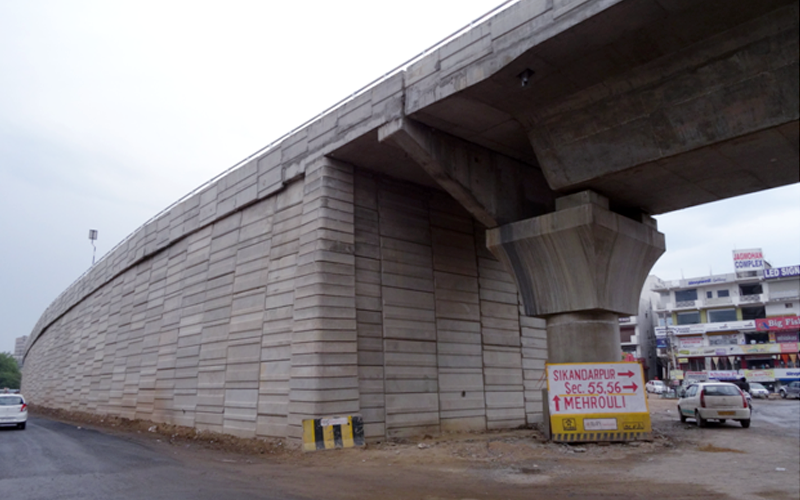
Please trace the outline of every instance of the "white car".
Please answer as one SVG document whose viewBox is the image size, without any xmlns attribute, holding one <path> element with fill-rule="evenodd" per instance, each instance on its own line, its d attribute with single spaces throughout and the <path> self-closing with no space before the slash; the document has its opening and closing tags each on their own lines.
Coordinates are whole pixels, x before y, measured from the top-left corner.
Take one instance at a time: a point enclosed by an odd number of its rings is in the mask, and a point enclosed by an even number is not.
<svg viewBox="0 0 800 500">
<path fill-rule="evenodd" d="M 734 384 L 721 382 L 710 382 L 708 383 L 698 383 L 688 386 L 683 397 L 678 401 L 678 410 L 681 422 L 686 422 L 688 418 L 693 418 L 699 427 L 705 427 L 708 420 L 717 420 L 722 423 L 729 419 L 739 421 L 743 428 L 750 427 L 751 409 L 744 392 Z"/>
<path fill-rule="evenodd" d="M 749 383 L 750 389 L 749 391 L 751 396 L 755 398 L 769 398 L 769 392 L 761 383 L 754 382 Z"/>
<path fill-rule="evenodd" d="M 657 380 L 651 380 L 646 383 L 646 391 L 659 394 L 663 393 L 666 389 L 666 386 L 663 381 Z"/>
<path fill-rule="evenodd" d="M 0 426 L 15 426 L 20 429 L 25 429 L 27 420 L 27 405 L 24 398 L 21 394 L 0 394 Z"/>
</svg>

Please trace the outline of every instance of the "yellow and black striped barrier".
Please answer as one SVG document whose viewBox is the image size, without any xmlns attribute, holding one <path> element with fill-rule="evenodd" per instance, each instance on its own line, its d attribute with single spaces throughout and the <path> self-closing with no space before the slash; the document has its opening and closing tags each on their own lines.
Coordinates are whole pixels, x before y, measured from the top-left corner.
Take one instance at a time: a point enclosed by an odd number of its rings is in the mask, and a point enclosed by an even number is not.
<svg viewBox="0 0 800 500">
<path fill-rule="evenodd" d="M 344 416 L 342 417 L 334 417 L 303 420 L 303 451 L 311 451 L 338 448 L 348 448 L 356 446 L 365 446 L 362 416 Z"/>
<path fill-rule="evenodd" d="M 587 433 L 557 433 L 552 435 L 552 441 L 557 442 L 619 442 L 645 440 L 652 440 L 651 433 L 635 432 L 599 432 L 595 433 L 589 432 Z"/>
</svg>

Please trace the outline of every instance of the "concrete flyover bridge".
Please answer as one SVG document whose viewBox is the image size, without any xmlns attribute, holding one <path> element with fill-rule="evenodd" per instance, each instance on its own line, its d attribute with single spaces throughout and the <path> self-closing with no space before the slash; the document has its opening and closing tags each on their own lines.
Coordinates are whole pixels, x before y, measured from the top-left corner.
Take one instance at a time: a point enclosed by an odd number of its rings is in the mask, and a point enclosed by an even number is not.
<svg viewBox="0 0 800 500">
<path fill-rule="evenodd" d="M 300 437 L 302 419 L 362 414 L 368 440 L 453 430 L 513 427 L 542 420 L 541 392 L 544 362 L 617 361 L 620 350 L 617 316 L 635 314 L 642 282 L 666 245 L 652 215 L 798 181 L 798 3 L 790 0 L 530 0 L 513 2 L 267 148 L 173 206 L 135 232 L 53 302 L 35 326 L 25 354 L 23 389 L 34 404 L 186 425 L 243 436 Z"/>
</svg>

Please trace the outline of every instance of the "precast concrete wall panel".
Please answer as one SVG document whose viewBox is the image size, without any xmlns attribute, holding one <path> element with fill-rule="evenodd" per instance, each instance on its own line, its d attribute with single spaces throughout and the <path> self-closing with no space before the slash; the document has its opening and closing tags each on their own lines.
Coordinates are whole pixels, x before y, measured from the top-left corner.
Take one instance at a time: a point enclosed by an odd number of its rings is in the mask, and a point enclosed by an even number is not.
<svg viewBox="0 0 800 500">
<path fill-rule="evenodd" d="M 42 332 L 26 358 L 24 389 L 32 402 L 43 406 L 177 424 L 244 437 L 300 438 L 304 418 L 361 413 L 370 440 L 454 431 L 514 427 L 540 421 L 542 374 L 546 350 L 542 321 L 520 316 L 519 298 L 511 278 L 484 246 L 484 229 L 445 193 L 364 172 L 329 159 L 310 163 L 304 174 L 264 199 L 229 212 L 143 258 L 77 302 Z M 240 181 L 219 182 L 240 193 L 248 190 Z M 258 182 L 253 174 L 241 178 Z"/>
</svg>

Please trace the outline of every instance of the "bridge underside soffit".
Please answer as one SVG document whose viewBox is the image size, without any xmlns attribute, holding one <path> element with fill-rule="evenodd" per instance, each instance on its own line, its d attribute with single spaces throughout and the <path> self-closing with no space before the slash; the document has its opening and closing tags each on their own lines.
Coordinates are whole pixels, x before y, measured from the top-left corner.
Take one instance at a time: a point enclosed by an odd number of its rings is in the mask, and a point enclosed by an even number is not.
<svg viewBox="0 0 800 500">
<path fill-rule="evenodd" d="M 510 208 L 519 198 L 495 200 L 495 222 L 504 223 L 513 212 L 527 218 L 553 206 L 552 198 L 589 189 L 609 198 L 614 212 L 657 214 L 800 181 L 799 160 L 798 5 L 789 0 L 662 1 L 624 1 L 588 19 L 569 30 L 540 42 L 520 41 L 533 45 L 485 80 L 418 110 L 414 106 L 414 87 L 407 88 L 406 117 L 401 126 L 389 124 L 384 129 L 396 127 L 391 139 L 381 141 L 376 130 L 337 150 L 332 156 L 362 167 L 429 186 L 444 187 L 468 207 L 493 205 L 475 201 L 482 197 L 468 183 L 453 187 L 451 172 L 443 177 L 422 164 L 427 160 L 410 151 L 423 135 L 461 147 L 465 151 L 481 150 L 503 160 L 503 168 L 512 169 L 496 181 L 516 183 L 493 191 L 504 196 L 517 191 L 521 171 L 529 181 L 547 185 L 527 186 L 523 207 Z M 481 163 L 496 176 L 498 161 Z M 525 87 L 519 77 L 529 71 Z M 444 78 L 440 85 L 453 85 Z M 472 178 L 481 178 L 473 169 Z"/>
</svg>

